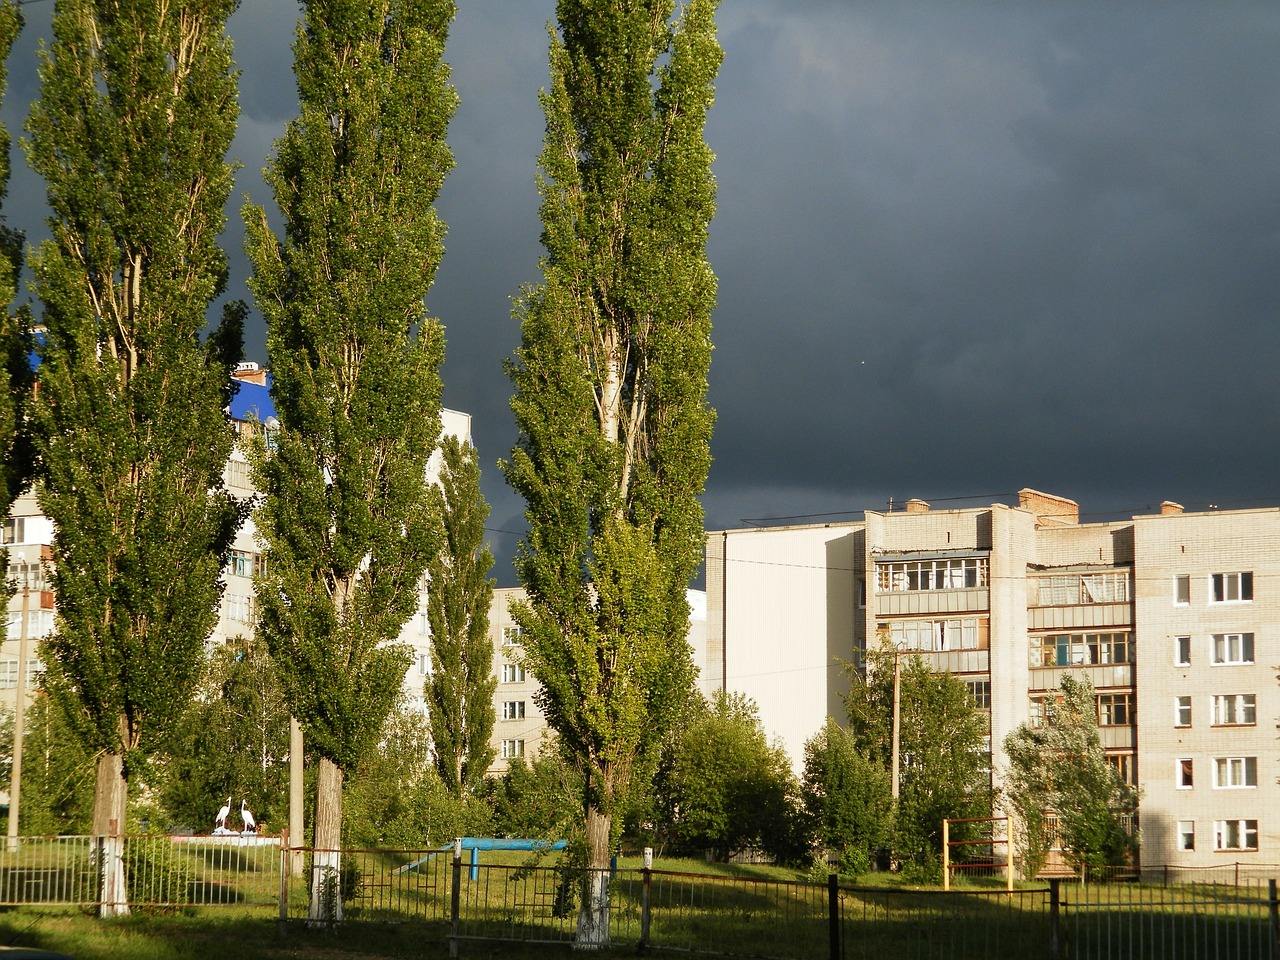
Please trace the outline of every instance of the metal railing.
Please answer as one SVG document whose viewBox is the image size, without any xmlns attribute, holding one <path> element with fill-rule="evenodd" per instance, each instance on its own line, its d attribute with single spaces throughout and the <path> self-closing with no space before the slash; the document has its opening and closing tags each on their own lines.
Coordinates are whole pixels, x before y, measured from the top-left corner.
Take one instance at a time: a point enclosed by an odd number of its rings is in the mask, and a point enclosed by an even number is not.
<svg viewBox="0 0 1280 960">
<path fill-rule="evenodd" d="M 1211 870 L 1147 868 L 1141 878 L 1066 880 L 1012 891 L 973 882 L 953 892 L 855 884 L 795 882 L 645 869 L 619 869 L 609 873 L 610 941 L 649 949 L 705 955 L 799 960 L 870 960 L 905 955 L 922 960 L 1020 960 L 1025 957 L 1100 960 L 1115 958 L 1252 958 L 1280 960 L 1280 904 L 1275 881 L 1233 864 Z M 418 924 L 423 938 L 449 943 L 453 953 L 476 941 L 569 944 L 575 939 L 579 899 L 589 872 L 566 865 L 463 864 L 460 856 L 439 851 L 343 850 L 332 894 L 341 898 L 343 923 L 386 922 Z M 128 836 L 121 840 L 129 903 L 139 907 L 239 907 L 287 921 L 308 918 L 311 851 L 283 848 L 278 838 Z M 100 905 L 101 837 L 24 838 L 0 852 L 0 905 Z"/>
<path fill-rule="evenodd" d="M 278 838 L 252 836 L 200 837 L 122 836 L 127 895 L 130 903 L 150 907 L 174 907 L 220 905 L 275 905 L 279 898 L 281 859 Z M 102 861 L 101 837 L 65 836 L 61 837 L 23 837 L 0 847 L 0 905 L 98 905 L 101 894 L 99 865 Z"/>
</svg>

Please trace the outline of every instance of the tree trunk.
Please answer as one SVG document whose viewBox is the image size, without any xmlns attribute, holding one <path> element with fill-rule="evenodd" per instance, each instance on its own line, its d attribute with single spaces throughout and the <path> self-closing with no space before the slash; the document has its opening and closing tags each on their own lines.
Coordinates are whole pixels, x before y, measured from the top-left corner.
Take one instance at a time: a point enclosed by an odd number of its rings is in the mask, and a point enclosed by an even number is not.
<svg viewBox="0 0 1280 960">
<path fill-rule="evenodd" d="M 329 758 L 321 758 L 317 770 L 317 795 L 309 920 L 319 922 L 341 921 L 342 917 L 341 868 L 342 802 L 343 770 Z"/>
<path fill-rule="evenodd" d="M 609 898 L 611 817 L 596 807 L 592 806 L 586 810 L 586 833 L 588 860 L 587 873 L 584 879 L 574 949 L 589 950 L 599 949 L 609 944 Z"/>
<path fill-rule="evenodd" d="M 103 918 L 129 915 L 129 907 L 124 855 L 124 838 L 127 809 L 127 781 L 124 771 L 123 755 L 115 753 L 103 753 L 97 762 L 92 830 L 97 855 L 100 881 L 99 916 Z"/>
</svg>

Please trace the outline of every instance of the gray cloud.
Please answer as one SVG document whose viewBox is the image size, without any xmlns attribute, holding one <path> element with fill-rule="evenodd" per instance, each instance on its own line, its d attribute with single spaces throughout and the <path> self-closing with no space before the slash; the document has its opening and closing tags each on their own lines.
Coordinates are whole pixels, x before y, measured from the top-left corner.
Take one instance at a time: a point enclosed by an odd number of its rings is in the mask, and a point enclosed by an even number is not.
<svg viewBox="0 0 1280 960">
<path fill-rule="evenodd" d="M 1269 3 L 852 4 L 830 0 L 733 0 L 718 15 L 726 56 L 706 136 L 717 154 L 719 208 L 708 249 L 720 282 L 711 391 L 719 417 L 705 506 L 710 527 L 737 526 L 741 519 L 885 507 L 888 499 L 1006 496 L 1025 484 L 1074 497 L 1089 517 L 1138 510 L 1168 497 L 1196 505 L 1280 499 L 1274 436 L 1280 396 L 1271 366 L 1279 353 L 1280 151 L 1280 7 Z M 522 508 L 492 466 L 515 440 L 502 364 L 519 342 L 510 302 L 537 274 L 539 228 L 534 173 L 543 127 L 535 96 L 546 80 L 546 22 L 555 14 L 552 0 L 469 0 L 461 5 L 447 51 L 462 103 L 449 134 L 458 164 L 437 204 L 449 224 L 448 251 L 428 304 L 447 326 L 446 403 L 472 413 L 499 555 L 511 554 Z M 231 23 L 243 72 L 240 191 L 270 205 L 257 172 L 296 104 L 289 61 L 295 6 L 247 0 Z M 13 62 L 5 120 L 13 131 L 35 89 L 31 51 L 50 4 L 34 5 Z M 6 212 L 16 226 L 38 223 L 40 186 L 18 173 Z M 244 289 L 236 199 L 228 233 L 238 292 Z"/>
</svg>

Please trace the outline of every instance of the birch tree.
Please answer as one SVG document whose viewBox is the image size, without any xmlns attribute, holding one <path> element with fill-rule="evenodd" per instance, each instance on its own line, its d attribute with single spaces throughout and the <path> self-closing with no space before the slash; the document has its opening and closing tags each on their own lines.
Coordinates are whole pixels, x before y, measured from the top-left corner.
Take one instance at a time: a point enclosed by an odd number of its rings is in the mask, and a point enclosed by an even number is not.
<svg viewBox="0 0 1280 960">
<path fill-rule="evenodd" d="M 306 0 L 294 48 L 301 115 L 290 122 L 266 173 L 283 220 L 283 237 L 274 236 L 263 209 L 245 207 L 253 291 L 266 322 L 273 400 L 282 425 L 277 435 L 261 437 L 253 458 L 254 480 L 264 499 L 255 520 L 265 542 L 266 572 L 257 585 L 261 633 L 280 669 L 286 699 L 318 760 L 311 909 L 312 920 L 340 919 L 338 879 L 344 777 L 377 740 L 411 659 L 407 646 L 393 643 L 418 604 L 418 584 L 439 543 L 438 521 L 429 499 L 426 470 L 440 431 L 442 329 L 423 303 L 443 252 L 443 226 L 431 205 L 452 162 L 444 132 L 457 103 L 442 56 L 455 5 L 449 0 Z"/>
<path fill-rule="evenodd" d="M 702 135 L 722 54 L 715 33 L 715 0 L 688 0 L 677 15 L 674 0 L 559 0 L 550 43 L 550 88 L 541 97 L 547 128 L 540 161 L 543 232 L 542 283 L 527 291 L 516 309 L 523 337 L 510 371 L 519 440 L 504 468 L 510 485 L 525 498 L 529 531 L 515 562 L 529 601 L 516 610 L 529 666 L 542 684 L 539 703 L 586 783 L 582 804 L 589 871 L 578 920 L 578 943 L 590 947 L 608 941 L 607 865 L 621 828 L 619 813 L 637 772 L 646 769 L 690 691 L 693 669 L 686 639 L 689 615 L 685 592 L 703 553 L 700 496 L 707 475 L 713 414 L 706 402 L 715 282 L 704 251 L 714 205 L 713 157 Z"/>
<path fill-rule="evenodd" d="M 28 158 L 47 183 L 51 236 L 34 257 L 35 284 L 46 329 L 33 419 L 41 462 L 39 503 L 56 528 L 52 580 L 58 599 L 57 625 L 43 652 L 50 689 L 62 700 L 97 762 L 93 833 L 110 838 L 125 829 L 128 783 L 144 757 L 178 719 L 195 685 L 204 641 L 216 626 L 220 569 L 241 513 L 222 487 L 221 473 L 233 441 L 222 398 L 229 370 L 210 359 L 197 340 L 226 276 L 226 258 L 216 242 L 234 172 L 226 157 L 238 115 L 236 77 L 225 27 L 236 0 L 57 0 L 53 17 L 53 44 L 41 55 L 41 93 L 30 114 Z M 128 908 L 118 847 L 109 838 L 104 860 L 102 913 L 122 913 Z"/>
</svg>

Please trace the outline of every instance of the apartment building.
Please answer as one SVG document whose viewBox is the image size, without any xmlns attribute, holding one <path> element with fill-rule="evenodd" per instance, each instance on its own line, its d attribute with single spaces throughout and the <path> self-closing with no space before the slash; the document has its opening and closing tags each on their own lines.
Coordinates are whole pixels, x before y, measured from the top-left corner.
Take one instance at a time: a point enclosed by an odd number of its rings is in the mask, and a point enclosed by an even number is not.
<svg viewBox="0 0 1280 960">
<path fill-rule="evenodd" d="M 745 693 L 757 702 L 768 733 L 781 739 L 799 768 L 805 743 L 830 715 L 841 720 L 849 667 L 868 646 L 909 653 L 961 678 L 988 717 L 994 780 L 1008 767 L 1002 742 L 1020 723 L 1037 723 L 1064 674 L 1090 678 L 1097 692 L 1097 720 L 1108 759 L 1122 776 L 1141 790 L 1144 860 L 1205 867 L 1236 855 L 1280 857 L 1280 818 L 1264 814 L 1280 797 L 1272 745 L 1280 700 L 1273 669 L 1280 660 L 1279 509 L 1184 513 L 1177 504 L 1163 504 L 1160 514 L 1107 523 L 1080 523 L 1078 506 L 1066 498 L 1023 489 L 1016 504 L 936 511 L 920 500 L 892 512 L 868 511 L 860 522 L 722 531 L 707 534 L 708 623 L 706 683 Z"/>
<path fill-rule="evenodd" d="M 493 702 L 495 718 L 491 741 L 496 756 L 487 773 L 496 776 L 504 774 L 516 758 L 535 759 L 545 746 L 551 733 L 544 715 L 536 700 L 539 685 L 536 677 L 523 666 L 520 629 L 510 611 L 511 604 L 524 598 L 524 588 L 508 587 L 494 589 L 489 612 L 489 636 L 493 646 L 493 674 L 496 680 Z M 695 665 L 700 665 L 705 659 L 707 624 L 706 591 L 688 590 L 686 594 L 690 607 L 689 643 L 693 651 Z"/>
<path fill-rule="evenodd" d="M 8 631 L 0 652 L 0 705 L 12 709 L 17 700 L 24 584 L 27 588 L 27 665 L 25 681 L 28 699 L 39 684 L 38 640 L 53 630 L 55 598 L 46 587 L 45 577 L 54 534 L 53 523 L 41 514 L 34 494 L 28 492 L 18 499 L 3 526 L 3 542 L 9 551 L 9 577 L 19 587 L 9 603 Z M 253 580 L 263 561 L 253 519 L 248 518 L 237 533 L 223 574 L 224 588 L 217 625 L 207 642 L 210 646 L 252 635 L 256 614 Z M 267 370 L 246 362 L 234 373 L 239 385 L 228 410 L 238 435 L 245 438 L 260 430 L 272 431 L 280 428 L 271 399 Z M 413 649 L 414 663 L 404 677 L 404 695 L 413 708 L 424 710 L 423 684 L 430 671 L 430 637 L 426 612 L 426 578 L 419 586 L 419 606 L 398 639 Z M 236 444 L 224 469 L 224 483 L 230 494 L 247 499 L 256 493 L 249 477 L 249 466 L 241 445 Z M 442 411 L 443 433 L 470 440 L 470 415 L 447 409 Z M 441 454 L 437 450 L 427 468 L 430 479 L 438 478 Z"/>
</svg>

